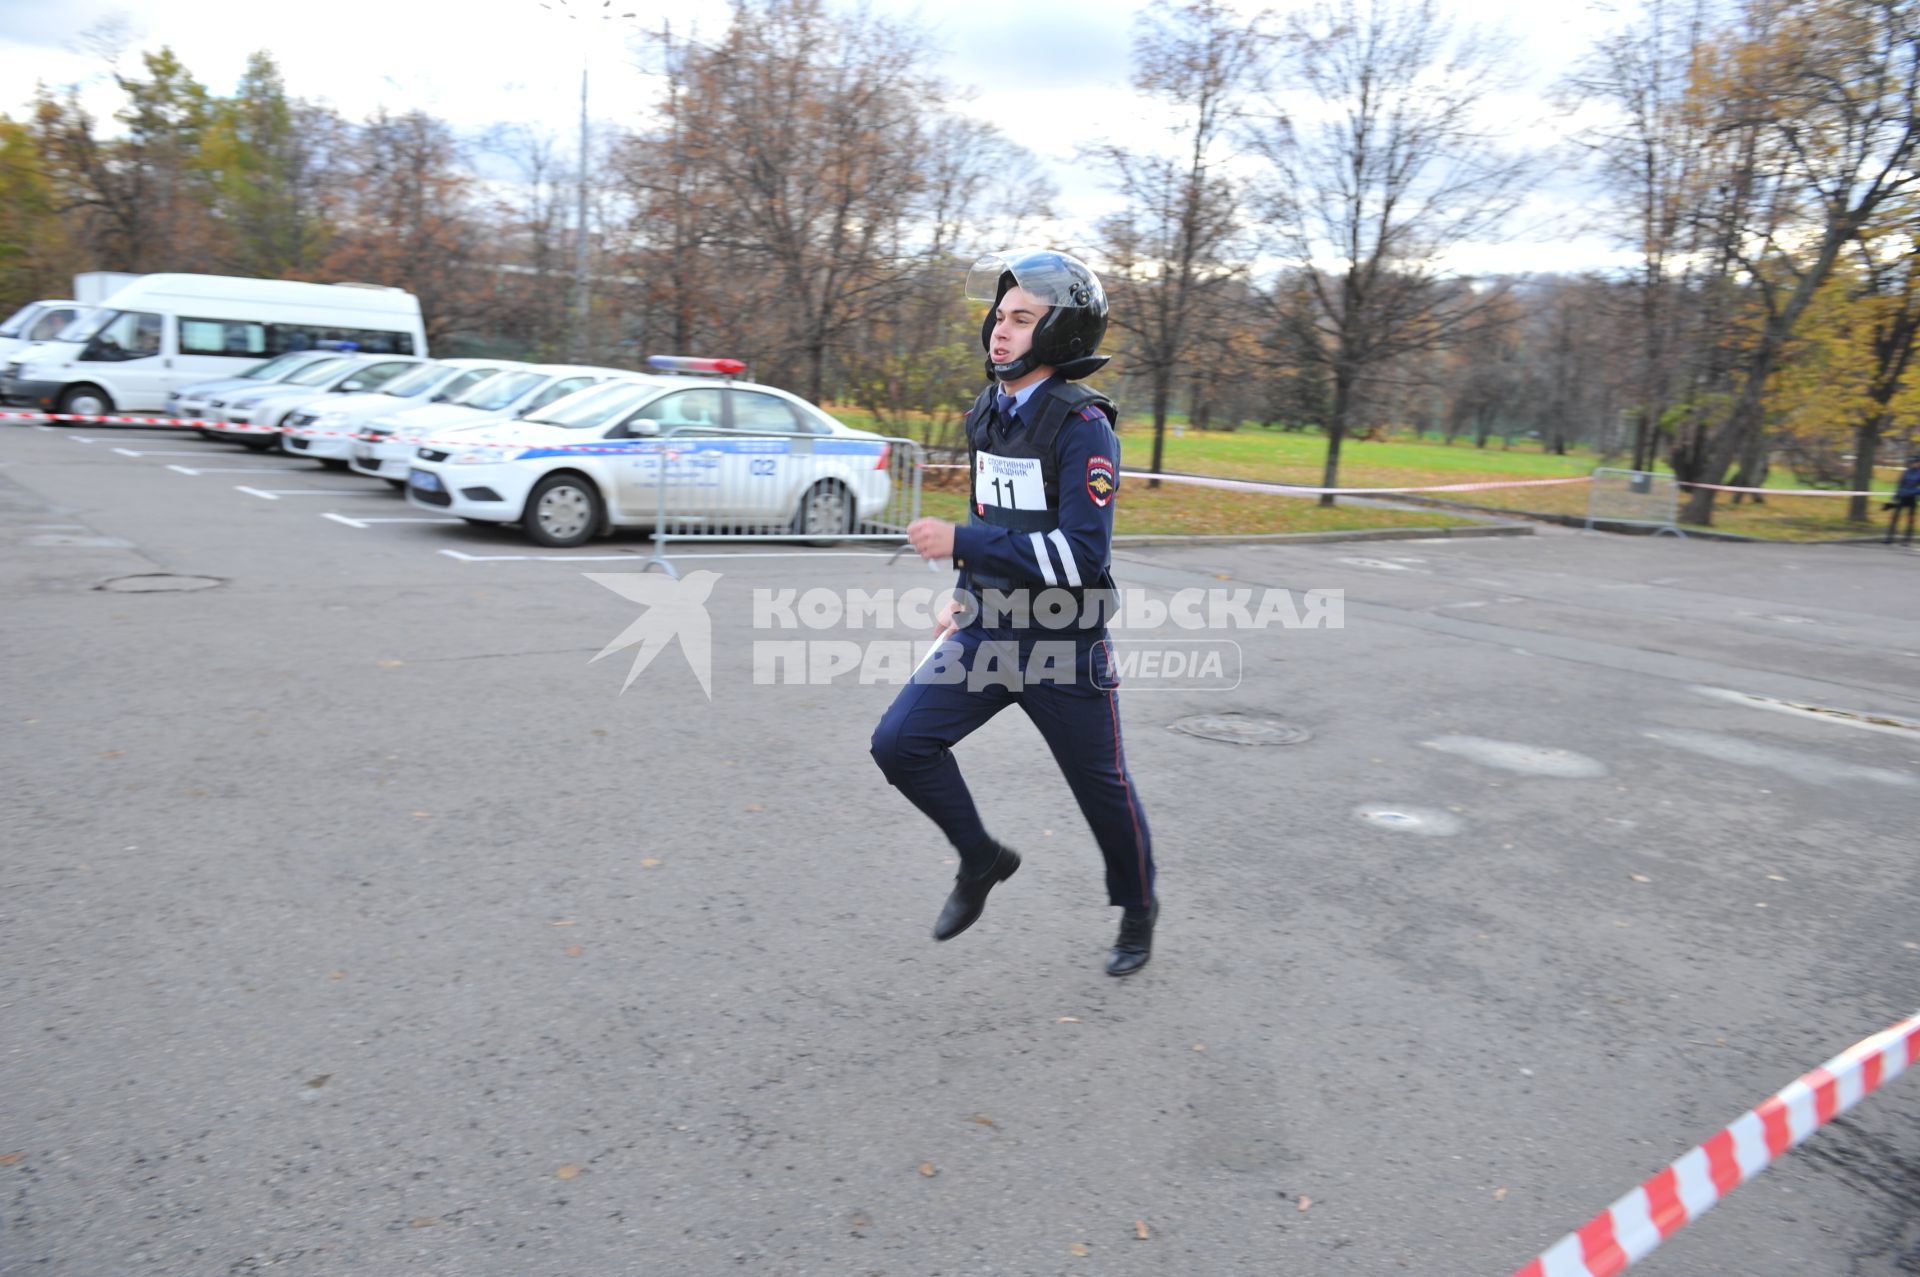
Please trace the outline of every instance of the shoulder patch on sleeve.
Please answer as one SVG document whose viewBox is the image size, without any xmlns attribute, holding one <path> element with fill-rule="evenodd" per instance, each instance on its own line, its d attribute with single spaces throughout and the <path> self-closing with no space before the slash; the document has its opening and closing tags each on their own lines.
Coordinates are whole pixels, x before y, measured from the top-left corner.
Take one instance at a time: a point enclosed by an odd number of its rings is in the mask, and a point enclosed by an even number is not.
<svg viewBox="0 0 1920 1277">
<path fill-rule="evenodd" d="M 1086 472 L 1086 486 L 1089 498 L 1097 507 L 1105 508 L 1113 501 L 1117 491 L 1117 470 L 1111 458 L 1096 455 L 1088 458 Z"/>
</svg>

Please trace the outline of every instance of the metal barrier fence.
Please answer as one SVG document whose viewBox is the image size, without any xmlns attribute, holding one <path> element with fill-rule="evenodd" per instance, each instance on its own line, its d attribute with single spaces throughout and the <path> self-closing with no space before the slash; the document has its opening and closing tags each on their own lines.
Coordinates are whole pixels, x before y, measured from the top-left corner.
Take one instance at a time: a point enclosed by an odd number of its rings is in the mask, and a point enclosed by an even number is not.
<svg viewBox="0 0 1920 1277">
<path fill-rule="evenodd" d="M 1653 526 L 1655 535 L 1686 536 L 1677 524 L 1678 506 L 1678 484 L 1673 476 L 1631 469 L 1600 467 L 1592 472 L 1585 530 L 1593 532 L 1595 523 L 1635 524 Z"/>
<path fill-rule="evenodd" d="M 643 568 L 657 565 L 677 579 L 670 552 L 673 542 L 803 541 L 815 545 L 851 542 L 896 544 L 895 557 L 912 549 L 906 542 L 906 526 L 920 516 L 925 459 L 921 443 L 900 437 L 869 438 L 678 424 L 623 454 L 637 469 L 635 484 L 658 489 L 652 551 Z"/>
</svg>

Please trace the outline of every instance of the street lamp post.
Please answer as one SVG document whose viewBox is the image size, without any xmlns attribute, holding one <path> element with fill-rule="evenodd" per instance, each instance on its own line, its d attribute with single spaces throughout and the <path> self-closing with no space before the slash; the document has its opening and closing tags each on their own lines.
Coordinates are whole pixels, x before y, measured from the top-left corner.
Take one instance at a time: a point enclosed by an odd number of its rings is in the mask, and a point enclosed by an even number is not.
<svg viewBox="0 0 1920 1277">
<path fill-rule="evenodd" d="M 585 360 L 588 354 L 590 299 L 587 220 L 590 141 L 588 108 L 590 39 L 583 39 L 580 103 L 580 128 L 576 212 L 576 233 L 573 296 L 570 308 L 569 355 L 576 360 Z M 540 6 L 581 24 L 579 30 L 586 37 L 592 23 L 635 18 L 636 14 L 629 12 L 616 15 L 611 11 L 612 0 L 603 0 L 597 9 L 589 8 L 585 0 L 539 0 Z"/>
</svg>

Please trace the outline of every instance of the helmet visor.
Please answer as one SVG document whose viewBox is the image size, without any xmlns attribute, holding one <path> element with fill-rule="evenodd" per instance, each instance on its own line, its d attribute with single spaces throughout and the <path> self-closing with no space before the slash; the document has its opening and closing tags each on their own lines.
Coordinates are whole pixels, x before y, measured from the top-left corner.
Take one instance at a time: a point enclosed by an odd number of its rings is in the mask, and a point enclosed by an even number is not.
<svg viewBox="0 0 1920 1277">
<path fill-rule="evenodd" d="M 1103 308 L 1104 295 L 1099 281 L 1087 267 L 1068 255 L 1044 250 L 994 253 L 982 257 L 969 269 L 964 292 L 970 300 L 991 304 L 998 301 L 1000 281 L 1005 274 L 1011 273 L 1017 285 L 1050 307 L 1077 308 Z"/>
</svg>

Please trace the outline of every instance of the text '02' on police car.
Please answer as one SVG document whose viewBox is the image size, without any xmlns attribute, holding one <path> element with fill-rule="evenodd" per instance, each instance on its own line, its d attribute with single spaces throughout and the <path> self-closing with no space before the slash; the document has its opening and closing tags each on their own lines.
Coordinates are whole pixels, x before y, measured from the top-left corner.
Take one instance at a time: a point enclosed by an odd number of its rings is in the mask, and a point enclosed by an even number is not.
<svg viewBox="0 0 1920 1277">
<path fill-rule="evenodd" d="M 530 540 L 547 547 L 572 548 L 614 528 L 653 528 L 664 515 L 674 526 L 728 527 L 738 532 L 828 537 L 853 531 L 885 508 L 890 494 L 889 445 L 882 436 L 846 426 L 802 399 L 776 388 L 732 379 L 746 367 L 736 360 L 654 356 L 650 369 L 575 393 L 525 418 L 454 440 L 425 440 L 411 461 L 406 490 L 411 504 L 476 523 L 519 523 Z"/>
</svg>

